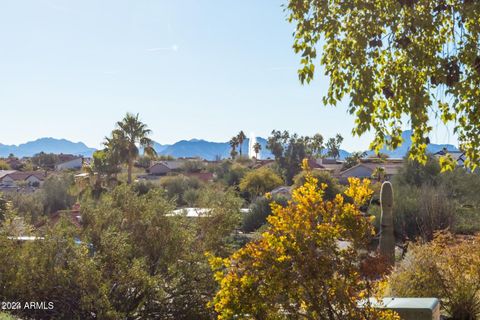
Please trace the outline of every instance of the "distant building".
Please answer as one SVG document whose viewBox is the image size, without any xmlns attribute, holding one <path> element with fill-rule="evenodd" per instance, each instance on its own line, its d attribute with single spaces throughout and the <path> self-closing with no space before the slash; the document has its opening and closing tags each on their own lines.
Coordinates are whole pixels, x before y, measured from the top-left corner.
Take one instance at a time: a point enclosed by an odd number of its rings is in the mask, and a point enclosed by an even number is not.
<svg viewBox="0 0 480 320">
<path fill-rule="evenodd" d="M 147 172 L 151 175 L 160 176 L 165 175 L 173 171 L 179 171 L 183 166 L 185 161 L 179 160 L 168 160 L 166 161 L 160 161 L 155 163 L 147 169 Z"/>
<path fill-rule="evenodd" d="M 18 187 L 22 184 L 32 187 L 38 187 L 42 185 L 44 180 L 45 180 L 46 176 L 44 172 L 26 172 L 14 171 L 6 174 L 0 173 L 0 186 L 10 188 L 14 187 Z"/>
<path fill-rule="evenodd" d="M 83 165 L 83 157 L 73 157 L 75 158 L 71 158 L 62 162 L 60 162 L 55 165 L 55 171 L 72 170 L 81 169 Z"/>
<path fill-rule="evenodd" d="M 310 167 L 317 170 L 324 171 L 329 173 L 334 177 L 339 177 L 339 175 L 342 170 L 343 165 L 344 165 L 343 161 L 342 161 L 335 159 L 324 158 L 320 158 L 315 160 L 314 160 L 316 165 L 314 166 L 310 165 L 311 161 L 309 163 Z"/>
<path fill-rule="evenodd" d="M 397 174 L 404 164 L 401 162 L 391 162 L 393 163 L 385 162 L 368 162 L 366 163 L 360 163 L 350 168 L 343 171 L 339 174 L 339 178 L 340 182 L 345 183 L 348 181 L 348 178 L 353 177 L 362 179 L 365 178 L 371 178 L 377 168 L 383 169 L 384 177 L 386 180 L 390 180 L 393 176 Z"/>
<path fill-rule="evenodd" d="M 1 179 L 6 175 L 17 172 L 17 170 L 0 170 L 0 179 Z"/>
</svg>

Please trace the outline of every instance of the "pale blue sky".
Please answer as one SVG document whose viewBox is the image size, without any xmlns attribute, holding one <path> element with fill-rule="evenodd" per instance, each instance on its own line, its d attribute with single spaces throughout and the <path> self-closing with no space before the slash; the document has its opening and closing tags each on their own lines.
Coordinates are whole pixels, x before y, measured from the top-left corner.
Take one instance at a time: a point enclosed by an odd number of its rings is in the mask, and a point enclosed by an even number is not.
<svg viewBox="0 0 480 320">
<path fill-rule="evenodd" d="M 286 23 L 281 0 L 184 0 L 172 1 L 150 0 L 3 0 L 0 4 L 0 119 L 0 144 L 15 144 L 46 136 L 85 142 L 89 146 L 98 147 L 117 121 L 128 111 L 138 113 L 154 132 L 153 138 L 160 143 L 171 143 L 183 139 L 200 138 L 213 141 L 225 141 L 240 130 L 266 137 L 274 129 L 284 129 L 308 135 L 320 132 L 327 138 L 340 131 L 345 137 L 344 148 L 348 150 L 366 149 L 371 137 L 358 138 L 349 136 L 354 122 L 342 106 L 335 108 L 322 106 L 321 98 L 327 86 L 327 78 L 319 76 L 309 87 L 300 85 L 296 73 L 299 59 L 291 50 L 293 26 Z M 434 132 L 433 141 L 455 143 L 441 127 Z"/>
</svg>

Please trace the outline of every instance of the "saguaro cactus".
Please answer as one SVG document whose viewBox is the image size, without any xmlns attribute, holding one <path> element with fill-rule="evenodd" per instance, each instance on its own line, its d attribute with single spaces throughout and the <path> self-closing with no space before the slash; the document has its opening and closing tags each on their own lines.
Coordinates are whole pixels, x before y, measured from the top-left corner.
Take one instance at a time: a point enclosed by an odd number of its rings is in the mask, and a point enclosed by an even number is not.
<svg viewBox="0 0 480 320">
<path fill-rule="evenodd" d="M 385 258 L 388 265 L 393 267 L 395 260 L 395 240 L 394 236 L 393 215 L 393 190 L 392 186 L 390 182 L 387 181 L 382 184 L 381 191 L 380 201 L 381 207 L 381 222 L 379 248 L 380 254 Z"/>
</svg>

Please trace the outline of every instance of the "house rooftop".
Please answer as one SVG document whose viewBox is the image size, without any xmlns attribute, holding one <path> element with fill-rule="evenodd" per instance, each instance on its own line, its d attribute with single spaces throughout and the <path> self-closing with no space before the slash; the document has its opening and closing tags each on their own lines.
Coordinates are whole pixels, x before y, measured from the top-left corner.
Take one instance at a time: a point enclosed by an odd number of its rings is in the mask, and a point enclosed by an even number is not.
<svg viewBox="0 0 480 320">
<path fill-rule="evenodd" d="M 0 170 L 0 179 L 7 175 L 17 172 L 17 170 Z"/>
</svg>

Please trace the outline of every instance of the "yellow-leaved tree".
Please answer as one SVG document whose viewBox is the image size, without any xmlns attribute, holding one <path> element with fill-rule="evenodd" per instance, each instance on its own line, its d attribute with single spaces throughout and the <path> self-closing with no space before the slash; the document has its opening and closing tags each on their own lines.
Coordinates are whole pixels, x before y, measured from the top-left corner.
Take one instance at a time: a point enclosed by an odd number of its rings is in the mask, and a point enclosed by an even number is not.
<svg viewBox="0 0 480 320">
<path fill-rule="evenodd" d="M 219 319 L 297 319 L 399 319 L 393 312 L 375 309 L 366 301 L 372 296 L 375 284 L 365 273 L 365 248 L 373 233 L 371 221 L 363 216 L 359 207 L 372 196 L 368 180 L 351 179 L 344 194 L 340 194 L 330 201 L 324 200 L 323 196 L 326 185 L 318 186 L 316 179 L 311 175 L 307 175 L 305 184 L 293 191 L 292 199 L 285 207 L 273 204 L 273 214 L 267 219 L 270 225 L 259 240 L 251 242 L 228 258 L 224 259 L 211 256 L 210 261 L 220 288 L 210 305 L 217 311 Z M 349 245 L 339 245 L 340 240 L 344 241 Z"/>
</svg>

